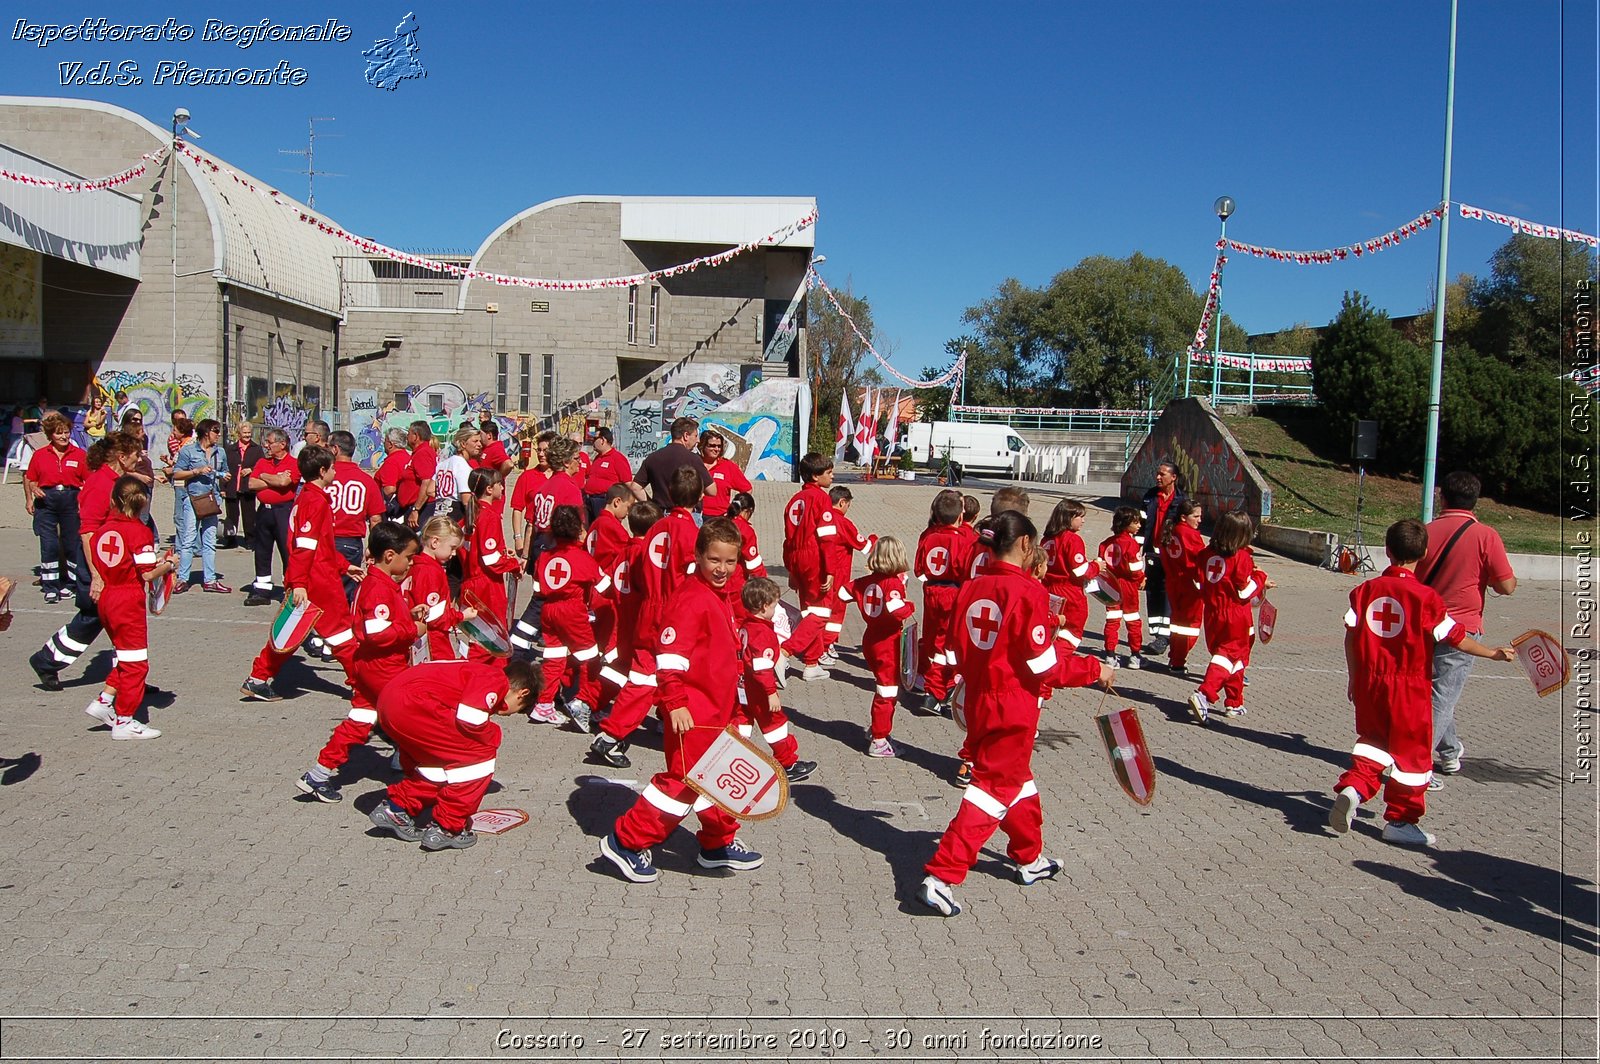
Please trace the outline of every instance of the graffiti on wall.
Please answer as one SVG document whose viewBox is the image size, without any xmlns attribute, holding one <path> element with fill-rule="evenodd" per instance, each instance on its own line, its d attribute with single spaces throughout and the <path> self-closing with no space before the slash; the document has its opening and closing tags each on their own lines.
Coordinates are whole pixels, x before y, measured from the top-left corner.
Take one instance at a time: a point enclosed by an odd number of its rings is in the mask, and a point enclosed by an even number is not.
<svg viewBox="0 0 1600 1064">
<path fill-rule="evenodd" d="M 171 365 L 127 363 L 112 363 L 103 366 L 93 380 L 93 386 L 105 401 L 117 422 L 129 408 L 139 409 L 152 453 L 163 454 L 171 431 L 173 414 L 180 411 L 196 422 L 216 415 L 214 374 L 209 366 L 180 364 L 176 382 L 171 381 Z"/>
<path fill-rule="evenodd" d="M 720 406 L 739 397 L 741 380 L 741 366 L 732 364 L 703 364 L 691 363 L 668 374 L 662 382 L 664 399 L 661 404 L 661 428 L 667 431 L 672 421 L 680 417 L 688 417 L 700 420 Z"/>
<path fill-rule="evenodd" d="M 470 393 L 454 382 L 435 382 L 430 384 L 406 386 L 404 403 L 392 400 L 379 407 L 376 391 L 358 388 L 349 392 L 349 430 L 355 435 L 357 443 L 357 462 L 367 469 L 376 469 L 382 462 L 385 452 L 383 440 L 389 429 L 407 430 L 414 421 L 427 422 L 442 457 L 455 453 L 451 436 L 464 421 L 478 422 L 480 411 L 493 411 L 493 400 L 487 392 Z M 494 419 L 509 456 L 515 460 L 521 449 L 517 434 L 523 420 L 515 416 L 496 414 Z"/>
<path fill-rule="evenodd" d="M 665 434 L 661 431 L 663 405 L 660 401 L 637 398 L 623 404 L 621 414 L 615 427 L 615 443 L 634 466 L 665 442 Z"/>
<path fill-rule="evenodd" d="M 1197 399 L 1184 399 L 1170 403 L 1135 456 L 1121 482 L 1123 497 L 1136 500 L 1153 485 L 1158 464 L 1170 460 L 1178 469 L 1179 483 L 1188 496 L 1201 504 L 1207 522 L 1228 511 L 1242 511 L 1259 520 L 1265 500 L 1270 508 L 1270 491 L 1263 492 L 1264 482 L 1217 417 Z"/>
<path fill-rule="evenodd" d="M 781 362 L 788 358 L 803 324 L 803 307 L 806 288 L 803 284 L 789 301 L 768 299 L 764 301 L 763 316 L 764 362 Z"/>
<path fill-rule="evenodd" d="M 785 481 L 793 479 L 796 456 L 796 417 L 799 392 L 804 382 L 791 377 L 763 382 L 760 386 L 717 408 L 702 418 L 702 428 L 715 427 L 731 444 L 729 457 L 742 467 L 750 479 Z"/>
</svg>

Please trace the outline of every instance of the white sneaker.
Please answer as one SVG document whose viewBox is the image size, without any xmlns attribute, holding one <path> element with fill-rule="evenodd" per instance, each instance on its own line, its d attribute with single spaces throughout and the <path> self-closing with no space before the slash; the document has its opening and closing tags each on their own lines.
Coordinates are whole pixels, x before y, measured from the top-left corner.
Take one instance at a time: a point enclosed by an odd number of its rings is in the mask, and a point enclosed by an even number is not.
<svg viewBox="0 0 1600 1064">
<path fill-rule="evenodd" d="M 896 752 L 888 738 L 872 739 L 867 750 L 867 756 L 877 758 L 893 758 L 897 756 Z"/>
<path fill-rule="evenodd" d="M 839 665 L 839 659 L 835 651 L 831 647 L 823 653 L 819 660 L 819 664 L 826 667 L 832 667 Z"/>
<path fill-rule="evenodd" d="M 1420 828 L 1415 822 L 1388 822 L 1382 833 L 1383 840 L 1392 844 L 1415 847 L 1431 846 L 1435 844 L 1436 837 Z"/>
<path fill-rule="evenodd" d="M 787 675 L 787 671 L 789 663 L 789 655 L 780 651 L 775 668 L 775 674 L 777 686 L 781 689 L 786 689 L 788 685 Z"/>
<path fill-rule="evenodd" d="M 1435 757 L 1433 767 L 1435 772 L 1444 775 L 1451 775 L 1459 773 L 1461 769 L 1461 761 L 1464 756 L 1464 744 L 1454 758 Z"/>
<path fill-rule="evenodd" d="M 1127 666 L 1130 670 L 1141 670 L 1143 667 L 1143 658 L 1138 654 L 1133 654 L 1128 657 Z"/>
<path fill-rule="evenodd" d="M 1017 881 L 1023 885 L 1029 885 L 1056 876 L 1063 868 L 1062 863 L 1042 855 L 1034 861 L 1026 865 L 1013 865 Z"/>
<path fill-rule="evenodd" d="M 563 716 L 557 711 L 553 702 L 536 704 L 529 712 L 529 720 L 534 723 L 557 724 L 562 722 Z"/>
<path fill-rule="evenodd" d="M 103 697 L 99 697 L 86 708 L 85 712 L 107 726 L 113 726 L 115 721 L 115 713 L 114 702 L 106 701 Z"/>
<path fill-rule="evenodd" d="M 116 723 L 112 725 L 111 736 L 112 740 L 132 740 L 153 739 L 159 737 L 162 733 L 158 730 L 147 726 L 135 720 L 131 720 L 126 723 Z"/>
<path fill-rule="evenodd" d="M 1188 699 L 1189 716 L 1195 722 L 1202 725 L 1206 724 L 1213 709 L 1213 705 L 1198 689 Z"/>
<path fill-rule="evenodd" d="M 923 880 L 918 892 L 918 900 L 947 917 L 958 915 L 962 910 L 954 896 L 952 886 L 930 875 Z"/>
<path fill-rule="evenodd" d="M 1347 833 L 1362 802 L 1359 792 L 1353 787 L 1346 786 L 1339 791 L 1328 816 L 1327 824 L 1329 828 L 1340 834 Z"/>
<path fill-rule="evenodd" d="M 827 679 L 830 675 L 828 670 L 820 663 L 806 666 L 802 674 L 802 679 L 807 682 L 812 682 Z"/>
</svg>

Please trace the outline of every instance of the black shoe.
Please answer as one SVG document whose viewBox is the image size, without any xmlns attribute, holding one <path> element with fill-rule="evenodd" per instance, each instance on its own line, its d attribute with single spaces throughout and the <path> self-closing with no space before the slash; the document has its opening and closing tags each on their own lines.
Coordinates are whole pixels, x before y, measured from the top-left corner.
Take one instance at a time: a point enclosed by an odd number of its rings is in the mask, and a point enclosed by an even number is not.
<svg viewBox="0 0 1600 1064">
<path fill-rule="evenodd" d="M 802 760 L 798 760 L 785 769 L 786 775 L 789 782 L 798 782 L 806 779 L 812 775 L 818 766 L 817 762 Z"/>
<path fill-rule="evenodd" d="M 1166 653 L 1170 645 L 1169 640 L 1165 635 L 1154 639 L 1146 648 L 1144 653 L 1148 655 L 1154 655 L 1158 656 Z"/>
<path fill-rule="evenodd" d="M 266 606 L 272 604 L 272 600 L 268 597 L 260 594 L 252 589 L 244 600 L 243 605 L 248 606 Z"/>
<path fill-rule="evenodd" d="M 631 766 L 631 760 L 625 755 L 629 745 L 601 732 L 590 745 L 589 752 L 591 758 L 610 767 L 627 768 Z"/>
<path fill-rule="evenodd" d="M 55 671 L 40 670 L 35 665 L 34 670 L 38 678 L 40 687 L 47 691 L 59 692 L 65 689 L 59 678 L 59 673 Z"/>
</svg>

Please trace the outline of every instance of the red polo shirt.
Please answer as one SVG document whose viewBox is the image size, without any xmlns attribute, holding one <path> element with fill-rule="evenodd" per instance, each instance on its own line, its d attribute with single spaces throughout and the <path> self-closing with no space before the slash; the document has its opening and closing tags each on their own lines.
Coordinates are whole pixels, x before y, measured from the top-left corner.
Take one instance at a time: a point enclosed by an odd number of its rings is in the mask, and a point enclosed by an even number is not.
<svg viewBox="0 0 1600 1064">
<path fill-rule="evenodd" d="M 410 478 L 411 454 L 403 449 L 397 449 L 386 456 L 376 476 L 377 483 L 383 488 L 394 488 L 398 504 L 403 509 L 408 509 L 416 504 L 419 490 L 418 482 Z"/>
<path fill-rule="evenodd" d="M 82 449 L 69 443 L 65 453 L 58 453 L 52 445 L 33 452 L 25 474 L 26 478 L 44 488 L 57 487 L 82 488 L 87 475 L 87 455 Z"/>
<path fill-rule="evenodd" d="M 286 453 L 283 458 L 275 460 L 269 457 L 263 457 L 252 467 L 251 474 L 256 477 L 288 473 L 292 476 L 289 486 L 285 488 L 264 487 L 256 493 L 258 501 L 267 504 L 278 504 L 292 502 L 296 496 L 296 487 L 300 481 L 298 461 Z"/>
<path fill-rule="evenodd" d="M 629 482 L 634 474 L 626 457 L 618 448 L 614 447 L 604 455 L 597 455 L 590 461 L 583 485 L 583 492 L 588 495 L 602 495 L 609 491 L 611 485 Z"/>
</svg>

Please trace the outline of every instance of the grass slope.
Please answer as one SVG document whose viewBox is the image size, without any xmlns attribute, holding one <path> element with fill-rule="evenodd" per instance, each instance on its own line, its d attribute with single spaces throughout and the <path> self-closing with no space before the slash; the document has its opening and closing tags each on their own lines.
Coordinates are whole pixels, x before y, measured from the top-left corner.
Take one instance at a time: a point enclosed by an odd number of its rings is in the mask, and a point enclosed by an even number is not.
<svg viewBox="0 0 1600 1064">
<path fill-rule="evenodd" d="M 1346 460 L 1348 442 L 1337 447 L 1329 442 L 1327 429 L 1312 412 L 1287 410 L 1266 416 L 1226 417 L 1223 421 L 1273 490 L 1272 523 L 1337 533 L 1347 542 L 1354 528 L 1358 476 L 1355 467 Z M 1499 531 L 1510 553 L 1561 553 L 1561 523 L 1558 516 L 1484 498 L 1478 504 L 1476 515 Z M 1363 518 L 1366 543 L 1381 547 L 1385 529 L 1397 519 L 1421 516 L 1421 484 L 1419 478 L 1378 476 L 1369 473 L 1365 482 Z"/>
</svg>

